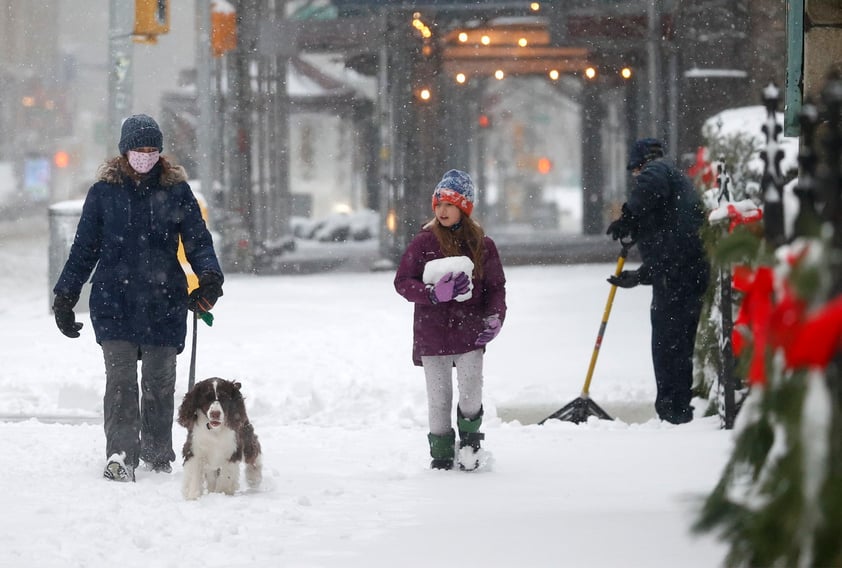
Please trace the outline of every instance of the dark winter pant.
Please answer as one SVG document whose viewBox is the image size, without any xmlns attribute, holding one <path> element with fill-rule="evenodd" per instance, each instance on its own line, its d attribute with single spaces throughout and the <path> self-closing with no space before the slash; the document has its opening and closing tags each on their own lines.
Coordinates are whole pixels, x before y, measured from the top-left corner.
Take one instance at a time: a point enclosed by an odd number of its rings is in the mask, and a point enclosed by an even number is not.
<svg viewBox="0 0 842 568">
<path fill-rule="evenodd" d="M 657 389 L 655 408 L 660 419 L 678 424 L 692 421 L 692 410 L 690 404 L 692 396 L 693 372 L 693 357 L 696 333 L 701 311 L 706 279 L 689 283 L 660 280 L 656 279 L 653 285 L 653 295 L 650 312 L 651 316 L 652 336 L 651 348 Z"/>
<path fill-rule="evenodd" d="M 139 345 L 124 341 L 103 341 L 102 345 L 106 371 L 106 387 L 104 399 L 104 423 L 107 457 L 125 452 L 125 464 L 137 467 L 140 458 L 151 465 L 174 461 L 175 455 L 172 446 L 172 426 L 174 414 L 174 395 L 176 376 L 176 348 L 170 347 Z M 141 395 L 139 397 L 137 363 L 141 359 Z"/>
<path fill-rule="evenodd" d="M 453 366 L 456 367 L 459 397 L 458 405 L 465 417 L 472 419 L 478 416 L 482 407 L 483 367 L 483 349 L 478 349 L 465 354 L 438 356 L 422 356 L 421 359 L 425 374 L 427 388 L 429 429 L 432 434 L 443 435 L 452 431 L 453 380 L 452 375 Z"/>
</svg>

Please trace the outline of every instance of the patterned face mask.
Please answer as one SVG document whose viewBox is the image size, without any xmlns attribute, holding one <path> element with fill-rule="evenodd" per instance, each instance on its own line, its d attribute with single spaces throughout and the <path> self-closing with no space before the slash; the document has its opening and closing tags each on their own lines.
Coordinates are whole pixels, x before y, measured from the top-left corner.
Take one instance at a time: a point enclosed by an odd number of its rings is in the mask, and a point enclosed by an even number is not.
<svg viewBox="0 0 842 568">
<path fill-rule="evenodd" d="M 129 163 L 136 172 L 142 174 L 148 173 L 155 165 L 158 161 L 161 153 L 157 151 L 147 153 L 145 152 L 138 152 L 130 150 L 127 158 Z"/>
</svg>

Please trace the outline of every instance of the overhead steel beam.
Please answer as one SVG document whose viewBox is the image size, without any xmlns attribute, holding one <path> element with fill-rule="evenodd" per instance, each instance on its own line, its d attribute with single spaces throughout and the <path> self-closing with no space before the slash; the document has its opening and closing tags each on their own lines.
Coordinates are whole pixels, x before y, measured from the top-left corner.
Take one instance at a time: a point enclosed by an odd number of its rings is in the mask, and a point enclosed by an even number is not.
<svg viewBox="0 0 842 568">
<path fill-rule="evenodd" d="M 461 73 L 470 76 L 492 76 L 499 70 L 508 76 L 529 75 L 544 75 L 554 70 L 560 73 L 571 73 L 578 72 L 586 68 L 589 64 L 588 59 L 572 58 L 559 59 L 555 58 L 536 58 L 515 60 L 502 58 L 498 59 L 454 60 L 443 63 L 444 73 L 451 76 Z"/>
<path fill-rule="evenodd" d="M 443 68 L 446 74 L 453 75 L 460 72 L 469 75 L 492 75 L 500 69 L 508 75 L 523 75 L 546 74 L 553 70 L 563 73 L 579 72 L 591 64 L 588 50 L 583 48 L 537 46 L 539 47 L 499 46 L 446 46 L 442 54 Z"/>
<path fill-rule="evenodd" d="M 285 55 L 290 56 L 302 51 L 315 52 L 340 52 L 357 54 L 366 50 L 372 53 L 377 53 L 386 31 L 386 20 L 379 16 L 361 16 L 329 20 L 305 20 L 301 21 L 287 20 L 261 22 L 258 32 L 258 52 L 265 56 Z"/>
<path fill-rule="evenodd" d="M 489 25 L 481 27 L 461 27 L 450 30 L 444 37 L 445 42 L 455 45 L 480 45 L 485 37 L 492 45 L 518 45 L 523 39 L 530 45 L 549 45 L 551 40 L 550 32 L 546 22 L 537 21 L 523 24 Z"/>
<path fill-rule="evenodd" d="M 589 50 L 585 48 L 568 47 L 530 46 L 525 47 L 513 46 L 446 46 L 443 52 L 443 60 L 476 59 L 493 59 L 504 58 L 516 60 L 523 60 L 539 58 L 548 58 L 565 59 L 570 58 L 583 59 L 588 57 Z"/>
</svg>

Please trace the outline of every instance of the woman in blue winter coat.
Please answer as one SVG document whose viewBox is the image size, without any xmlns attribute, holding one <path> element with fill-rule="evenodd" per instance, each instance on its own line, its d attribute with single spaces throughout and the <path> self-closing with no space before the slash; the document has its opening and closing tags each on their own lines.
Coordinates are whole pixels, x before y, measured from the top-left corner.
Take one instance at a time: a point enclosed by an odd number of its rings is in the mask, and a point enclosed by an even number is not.
<svg viewBox="0 0 842 568">
<path fill-rule="evenodd" d="M 57 326 L 64 335 L 76 339 L 83 324 L 76 322 L 74 310 L 83 285 L 93 273 L 90 301 L 90 316 L 97 342 L 102 346 L 105 365 L 104 423 L 107 459 L 104 478 L 119 481 L 133 481 L 140 459 L 153 471 L 169 473 L 175 456 L 172 446 L 176 357 L 185 347 L 187 308 L 199 313 L 209 311 L 222 294 L 223 275 L 210 236 L 183 168 L 162 157 L 163 136 L 155 120 L 145 115 L 132 115 L 122 123 L 119 155 L 103 164 L 86 198 L 69 257 L 55 286 L 53 309 Z M 189 263 L 199 278 L 199 287 L 188 296 L 186 276 L 176 255 L 180 237 Z M 141 361 L 141 392 L 137 383 L 137 360 Z"/>
<path fill-rule="evenodd" d="M 483 356 L 486 345 L 499 333 L 506 316 L 505 277 L 495 244 L 471 217 L 474 199 L 474 185 L 468 173 L 450 169 L 437 185 L 432 196 L 434 216 L 412 240 L 403 255 L 394 280 L 396 291 L 414 305 L 413 338 L 413 362 L 424 367 L 428 400 L 429 431 L 428 438 L 433 469 L 450 469 L 454 466 L 456 438 L 452 425 L 452 368 L 456 368 L 458 389 L 457 426 L 459 433 L 459 468 L 467 470 L 477 469 L 481 463 L 480 447 L 484 435 L 479 431 L 482 421 Z"/>
</svg>

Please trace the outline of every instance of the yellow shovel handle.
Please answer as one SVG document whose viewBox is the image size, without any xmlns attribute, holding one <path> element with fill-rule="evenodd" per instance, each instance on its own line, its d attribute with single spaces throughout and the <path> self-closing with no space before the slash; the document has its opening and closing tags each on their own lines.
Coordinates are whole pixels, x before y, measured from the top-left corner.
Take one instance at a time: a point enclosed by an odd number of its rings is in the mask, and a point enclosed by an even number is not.
<svg viewBox="0 0 842 568">
<path fill-rule="evenodd" d="M 612 284 L 610 290 L 602 318 L 592 355 L 590 361 L 585 382 L 582 391 L 582 398 L 588 398 L 589 389 L 602 341 L 610 314 L 617 287 L 616 285 Z M 623 269 L 628 250 L 625 244 L 618 259 L 614 275 L 619 276 Z"/>
</svg>

